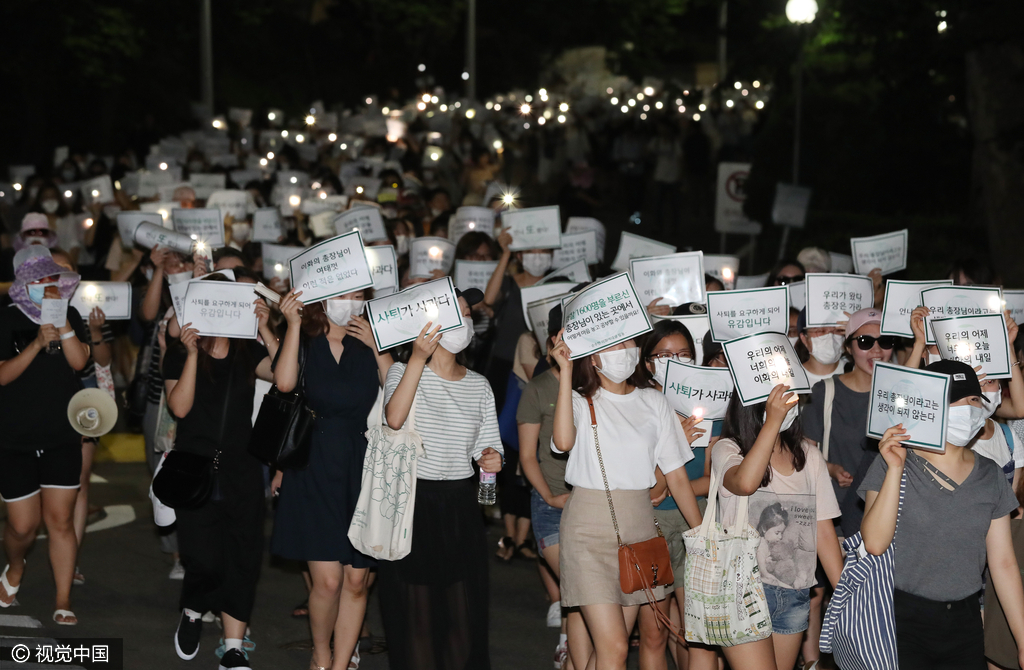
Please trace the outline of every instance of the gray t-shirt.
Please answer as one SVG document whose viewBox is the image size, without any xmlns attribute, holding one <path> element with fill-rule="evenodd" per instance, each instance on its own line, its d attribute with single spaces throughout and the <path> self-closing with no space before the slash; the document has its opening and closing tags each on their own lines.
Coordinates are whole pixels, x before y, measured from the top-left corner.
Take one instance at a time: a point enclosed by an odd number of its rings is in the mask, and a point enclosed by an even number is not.
<svg viewBox="0 0 1024 670">
<path fill-rule="evenodd" d="M 517 423 L 540 424 L 537 454 L 540 468 L 552 494 L 557 496 L 568 493 L 569 489 L 565 482 L 565 472 L 569 454 L 554 454 L 550 448 L 553 426 L 554 409 L 558 394 L 558 380 L 550 369 L 532 379 L 524 389 L 517 410 Z"/>
<path fill-rule="evenodd" d="M 855 495 L 848 494 L 857 489 L 877 453 L 877 441 L 866 436 L 867 415 L 870 392 L 854 392 L 835 376 L 835 395 L 833 403 L 828 462 L 840 465 L 854 477 L 852 485 L 843 489 L 836 480 L 832 480 L 833 488 L 842 513 L 840 520 L 841 534 L 847 538 L 859 530 L 863 514 L 863 506 Z M 813 385 L 810 403 L 800 412 L 804 436 L 822 445 L 824 432 L 824 381 Z"/>
<path fill-rule="evenodd" d="M 945 602 L 960 600 L 979 592 L 983 587 L 982 575 L 986 564 L 986 538 L 992 520 L 1005 516 L 1018 507 L 1018 501 L 998 465 L 986 458 L 975 455 L 974 468 L 964 482 L 952 490 L 946 488 L 927 470 L 934 467 L 912 450 L 908 450 L 905 472 L 907 477 L 905 498 L 896 536 L 894 584 L 897 589 L 931 600 Z M 887 464 L 879 454 L 869 470 L 857 493 L 864 499 L 867 491 L 879 491 L 887 471 Z"/>
</svg>

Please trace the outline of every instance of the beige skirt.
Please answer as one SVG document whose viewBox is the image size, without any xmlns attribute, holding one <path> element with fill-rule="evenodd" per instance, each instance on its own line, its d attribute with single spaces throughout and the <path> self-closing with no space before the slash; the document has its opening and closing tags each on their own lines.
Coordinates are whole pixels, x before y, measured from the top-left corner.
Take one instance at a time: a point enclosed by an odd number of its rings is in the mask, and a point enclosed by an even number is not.
<svg viewBox="0 0 1024 670">
<path fill-rule="evenodd" d="M 560 581 L 562 605 L 566 607 L 599 604 L 639 605 L 648 602 L 643 590 L 629 595 L 621 591 L 619 578 L 618 545 L 605 492 L 575 487 L 562 512 L 560 527 Z M 645 541 L 657 535 L 649 491 L 617 491 L 612 491 L 613 502 L 622 540 L 626 544 Z M 654 588 L 655 599 L 660 600 L 665 597 L 665 586 Z"/>
</svg>

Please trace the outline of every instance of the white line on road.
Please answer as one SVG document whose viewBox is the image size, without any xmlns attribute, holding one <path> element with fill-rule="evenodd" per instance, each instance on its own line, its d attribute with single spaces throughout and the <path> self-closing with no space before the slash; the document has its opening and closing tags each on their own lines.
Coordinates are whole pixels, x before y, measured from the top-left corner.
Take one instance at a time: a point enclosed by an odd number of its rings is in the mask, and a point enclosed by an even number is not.
<svg viewBox="0 0 1024 670">
<path fill-rule="evenodd" d="M 43 628 L 42 624 L 39 620 L 27 615 L 10 615 L 0 614 L 0 627 L 33 628 Z"/>
</svg>

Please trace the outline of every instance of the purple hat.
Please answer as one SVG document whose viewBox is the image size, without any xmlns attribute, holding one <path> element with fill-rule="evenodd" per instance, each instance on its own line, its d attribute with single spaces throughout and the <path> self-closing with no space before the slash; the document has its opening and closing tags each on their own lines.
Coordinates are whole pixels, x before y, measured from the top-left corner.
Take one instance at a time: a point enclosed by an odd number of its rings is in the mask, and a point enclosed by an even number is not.
<svg viewBox="0 0 1024 670">
<path fill-rule="evenodd" d="M 16 252 L 14 257 L 15 279 L 9 291 L 9 296 L 18 308 L 35 323 L 40 323 L 41 315 L 41 306 L 31 301 L 28 294 L 27 285 L 50 276 L 58 276 L 57 284 L 61 298 L 70 300 L 80 280 L 80 275 L 55 263 L 48 249 L 40 245 L 30 245 Z"/>
<path fill-rule="evenodd" d="M 56 246 L 58 238 L 56 232 L 49 227 L 48 219 L 43 213 L 31 212 L 25 215 L 22 221 L 20 232 L 13 241 L 13 245 L 16 251 L 22 249 L 30 245 L 25 239 L 25 234 L 27 231 L 40 230 L 47 230 L 47 240 L 45 245 L 48 249 Z"/>
</svg>

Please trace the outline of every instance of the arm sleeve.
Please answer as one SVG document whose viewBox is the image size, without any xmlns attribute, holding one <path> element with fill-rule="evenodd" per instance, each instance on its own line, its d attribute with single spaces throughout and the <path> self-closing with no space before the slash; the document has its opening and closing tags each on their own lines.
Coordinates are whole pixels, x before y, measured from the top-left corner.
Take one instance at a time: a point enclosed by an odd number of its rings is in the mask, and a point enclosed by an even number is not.
<svg viewBox="0 0 1024 670">
<path fill-rule="evenodd" d="M 389 369 L 385 381 L 385 396 L 384 401 L 385 405 L 390 401 L 391 397 L 397 388 L 406 369 L 406 365 L 402 363 L 394 363 Z"/>
<path fill-rule="evenodd" d="M 663 395 L 659 394 L 651 394 L 658 409 L 657 415 L 659 421 L 658 442 L 655 449 L 656 462 L 664 474 L 684 466 L 689 461 L 694 458 L 681 425 L 675 413 L 669 406 Z"/>
<path fill-rule="evenodd" d="M 739 447 L 736 442 L 731 439 L 726 438 L 718 441 L 714 446 L 712 450 L 712 471 L 717 474 L 720 482 L 718 494 L 722 497 L 730 497 L 735 495 L 727 489 L 724 484 L 724 474 L 730 469 L 741 464 L 743 459 Z"/>
<path fill-rule="evenodd" d="M 1010 484 L 1006 479 L 999 467 L 992 462 L 993 470 L 997 471 L 995 478 L 1000 483 L 997 485 L 998 493 L 997 501 L 993 508 L 992 519 L 1000 518 L 1009 514 L 1018 508 L 1020 504 Z"/>
<path fill-rule="evenodd" d="M 804 436 L 808 439 L 812 440 L 820 446 L 823 440 L 823 436 L 824 424 L 823 420 L 824 402 L 824 382 L 819 382 L 812 387 L 810 403 L 806 406 L 801 414 L 801 419 Z"/>
<path fill-rule="evenodd" d="M 516 417 L 517 423 L 536 424 L 542 424 L 542 417 L 540 409 L 539 395 L 536 380 L 530 382 L 523 391 L 517 410 Z"/>
<path fill-rule="evenodd" d="M 504 449 L 501 441 L 496 412 L 494 396 L 489 384 L 481 376 L 482 399 L 481 403 L 482 417 L 482 424 L 471 456 L 473 460 L 478 459 L 486 448 L 490 447 L 504 455 Z"/>
<path fill-rule="evenodd" d="M 869 491 L 879 492 L 887 472 L 887 465 L 881 454 L 876 455 L 863 480 L 857 490 L 858 495 L 863 499 L 866 499 L 866 493 Z"/>
</svg>

